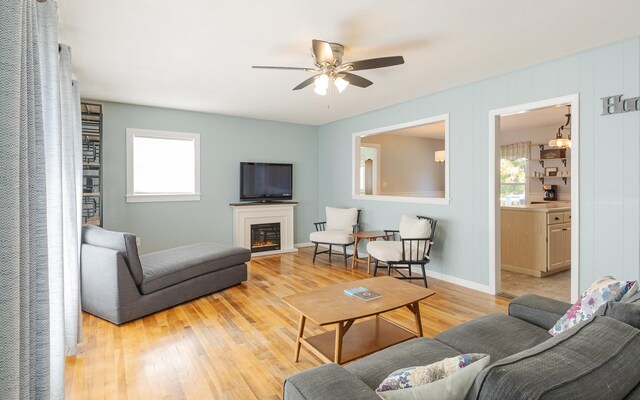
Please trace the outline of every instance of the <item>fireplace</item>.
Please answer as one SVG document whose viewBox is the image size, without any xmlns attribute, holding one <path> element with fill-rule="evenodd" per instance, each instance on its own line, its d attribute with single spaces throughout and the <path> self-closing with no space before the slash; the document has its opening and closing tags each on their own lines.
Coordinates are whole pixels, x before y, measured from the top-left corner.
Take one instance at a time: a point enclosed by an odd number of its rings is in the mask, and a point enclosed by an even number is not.
<svg viewBox="0 0 640 400">
<path fill-rule="evenodd" d="M 261 224 L 251 224 L 251 252 L 254 253 L 258 252 L 279 250 L 281 249 L 280 228 L 280 223 L 265 223 Z"/>
<path fill-rule="evenodd" d="M 294 245 L 294 212 L 295 202 L 281 203 L 269 203 L 259 204 L 241 203 L 231 204 L 233 211 L 233 243 L 235 246 L 242 247 L 252 250 L 252 257 L 258 257 L 267 255 L 297 252 L 298 250 Z M 280 245 L 271 248 L 278 250 L 270 250 L 261 247 L 260 251 L 256 252 L 257 249 L 252 247 L 252 242 L 261 236 L 256 237 L 256 233 L 252 228 L 253 225 L 265 225 L 276 224 L 279 229 L 279 233 L 276 237 Z M 268 235 L 273 236 L 272 232 Z"/>
</svg>

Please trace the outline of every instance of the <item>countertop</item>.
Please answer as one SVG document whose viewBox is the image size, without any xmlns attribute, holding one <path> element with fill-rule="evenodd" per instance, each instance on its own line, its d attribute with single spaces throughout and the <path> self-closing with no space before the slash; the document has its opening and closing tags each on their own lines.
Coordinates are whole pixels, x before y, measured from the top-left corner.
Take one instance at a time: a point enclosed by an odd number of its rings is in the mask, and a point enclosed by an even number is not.
<svg viewBox="0 0 640 400">
<path fill-rule="evenodd" d="M 559 202 L 549 202 L 551 203 L 533 204 L 518 205 L 506 206 L 501 206 L 501 209 L 506 210 L 517 210 L 539 212 L 560 212 L 571 211 L 571 207 L 569 203 Z"/>
</svg>

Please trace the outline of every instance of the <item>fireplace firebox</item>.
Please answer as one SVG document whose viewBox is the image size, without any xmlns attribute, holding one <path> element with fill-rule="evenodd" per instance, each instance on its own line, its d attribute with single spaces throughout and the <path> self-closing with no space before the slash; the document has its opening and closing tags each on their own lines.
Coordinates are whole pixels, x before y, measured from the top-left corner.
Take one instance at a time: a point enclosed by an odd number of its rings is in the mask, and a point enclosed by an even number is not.
<svg viewBox="0 0 640 400">
<path fill-rule="evenodd" d="M 268 223 L 264 224 L 251 224 L 251 253 L 267 251 L 280 250 L 281 248 L 281 244 L 280 231 L 281 233 L 280 223 Z"/>
</svg>

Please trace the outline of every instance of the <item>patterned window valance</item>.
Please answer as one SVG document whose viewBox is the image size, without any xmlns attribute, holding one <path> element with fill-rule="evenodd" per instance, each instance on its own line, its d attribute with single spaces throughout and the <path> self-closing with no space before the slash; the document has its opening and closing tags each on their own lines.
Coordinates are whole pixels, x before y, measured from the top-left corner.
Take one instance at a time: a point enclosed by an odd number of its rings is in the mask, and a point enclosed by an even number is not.
<svg viewBox="0 0 640 400">
<path fill-rule="evenodd" d="M 522 158 L 530 159 L 530 153 L 531 141 L 525 142 L 519 142 L 507 145 L 501 146 L 500 157 L 502 159 L 514 160 Z"/>
</svg>

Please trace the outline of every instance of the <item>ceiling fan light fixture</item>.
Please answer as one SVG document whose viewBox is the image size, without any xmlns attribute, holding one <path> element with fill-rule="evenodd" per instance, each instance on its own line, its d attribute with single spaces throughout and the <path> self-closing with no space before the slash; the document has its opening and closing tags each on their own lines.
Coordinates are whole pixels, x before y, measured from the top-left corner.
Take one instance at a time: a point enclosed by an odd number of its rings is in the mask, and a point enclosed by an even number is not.
<svg viewBox="0 0 640 400">
<path fill-rule="evenodd" d="M 315 80 L 315 87 L 314 92 L 319 95 L 324 96 L 327 94 L 327 90 L 329 85 L 329 77 L 325 74 L 320 74 Z"/>
<path fill-rule="evenodd" d="M 339 93 L 341 93 L 349 86 L 349 82 L 342 77 L 343 76 L 339 76 L 334 79 L 334 82 L 333 82 L 337 89 Z"/>
</svg>

